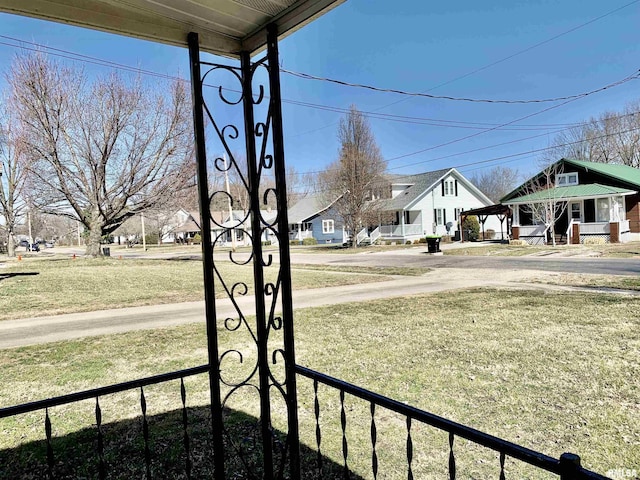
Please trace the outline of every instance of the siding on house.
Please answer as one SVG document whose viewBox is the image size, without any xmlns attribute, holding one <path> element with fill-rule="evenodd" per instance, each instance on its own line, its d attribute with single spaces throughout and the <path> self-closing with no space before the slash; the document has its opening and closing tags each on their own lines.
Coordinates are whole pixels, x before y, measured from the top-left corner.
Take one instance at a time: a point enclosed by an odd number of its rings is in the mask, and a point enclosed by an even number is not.
<svg viewBox="0 0 640 480">
<path fill-rule="evenodd" d="M 420 222 L 422 235 L 428 234 L 447 235 L 446 223 L 453 222 L 450 232 L 452 236 L 458 229 L 459 218 L 456 218 L 455 209 L 468 210 L 487 206 L 492 203 L 481 198 L 474 192 L 467 188 L 465 179 L 454 170 L 449 170 L 432 188 L 416 198 L 414 202 L 405 208 L 410 211 L 410 218 Z M 488 216 L 485 225 L 485 230 L 493 229 L 498 237 L 500 233 L 501 224 L 496 216 Z M 436 224 L 436 210 L 442 210 L 442 219 L 441 224 Z M 449 182 L 449 187 L 444 187 L 445 182 Z M 506 224 L 501 227 L 506 230 Z"/>
</svg>

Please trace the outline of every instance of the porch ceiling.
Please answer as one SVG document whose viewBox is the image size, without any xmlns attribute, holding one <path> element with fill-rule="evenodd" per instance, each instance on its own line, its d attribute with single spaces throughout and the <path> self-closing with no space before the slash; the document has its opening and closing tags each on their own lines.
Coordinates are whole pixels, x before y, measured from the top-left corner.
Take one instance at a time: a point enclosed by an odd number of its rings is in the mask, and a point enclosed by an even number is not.
<svg viewBox="0 0 640 480">
<path fill-rule="evenodd" d="M 593 198 L 610 196 L 615 195 L 629 195 L 635 193 L 635 191 L 624 188 L 609 186 L 598 184 L 587 184 L 581 185 L 549 188 L 511 199 L 502 203 L 506 205 L 541 202 L 554 201 L 563 201 L 574 198 Z"/>
<path fill-rule="evenodd" d="M 0 11 L 80 26 L 178 46 L 187 46 L 187 34 L 192 31 L 199 34 L 201 50 L 220 55 L 233 57 L 241 51 L 256 53 L 263 49 L 266 43 L 265 29 L 268 24 L 276 22 L 281 38 L 319 17 L 346 0 L 0 0 Z"/>
</svg>

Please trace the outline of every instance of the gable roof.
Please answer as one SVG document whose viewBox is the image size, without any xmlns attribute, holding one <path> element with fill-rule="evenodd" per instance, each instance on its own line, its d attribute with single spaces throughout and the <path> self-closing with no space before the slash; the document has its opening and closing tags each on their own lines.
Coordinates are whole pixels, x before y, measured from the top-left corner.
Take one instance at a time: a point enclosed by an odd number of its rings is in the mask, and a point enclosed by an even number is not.
<svg viewBox="0 0 640 480">
<path fill-rule="evenodd" d="M 454 168 L 448 168 L 419 174 L 407 175 L 399 175 L 389 176 L 391 185 L 406 184 L 412 185 L 405 190 L 401 192 L 393 198 L 384 201 L 383 210 L 403 210 L 411 207 L 417 201 L 438 185 L 441 180 L 449 175 L 455 177 L 458 182 L 462 184 L 471 192 L 487 205 L 494 203 L 481 191 L 465 177 Z"/>
<path fill-rule="evenodd" d="M 629 183 L 640 189 L 640 169 L 625 165 L 600 163 L 571 159 L 562 159 L 566 164 L 575 165 L 584 169 L 585 170 L 591 170 L 608 177 L 627 183 Z"/>
<path fill-rule="evenodd" d="M 384 201 L 384 210 L 401 210 L 412 203 L 426 191 L 436 184 L 444 176 L 453 169 L 442 169 L 435 171 L 409 175 L 390 175 L 389 178 L 391 185 L 398 184 L 409 184 L 411 186 L 393 198 Z"/>
<path fill-rule="evenodd" d="M 290 224 L 302 223 L 330 208 L 337 199 L 330 201 L 326 200 L 326 195 L 320 194 L 308 194 L 300 200 L 292 207 L 288 210 L 288 218 Z"/>
<path fill-rule="evenodd" d="M 609 164 L 572 159 L 561 158 L 551 166 L 562 164 L 574 167 L 581 171 L 590 172 L 594 172 L 603 177 L 603 180 L 610 179 L 613 183 L 625 185 L 621 188 L 626 192 L 631 189 L 636 190 L 640 190 L 640 169 L 624 165 L 614 164 Z M 530 182 L 541 175 L 542 171 L 537 173 L 529 179 L 500 199 L 500 203 L 507 203 L 514 200 L 520 201 L 523 196 L 528 196 L 523 190 Z M 590 185 L 597 185 L 604 186 L 600 183 Z M 565 167 L 564 173 L 568 173 Z M 569 187 L 558 187 L 561 188 L 571 188 Z M 610 188 L 614 185 L 608 185 Z M 556 190 L 554 188 L 549 190 Z"/>
</svg>

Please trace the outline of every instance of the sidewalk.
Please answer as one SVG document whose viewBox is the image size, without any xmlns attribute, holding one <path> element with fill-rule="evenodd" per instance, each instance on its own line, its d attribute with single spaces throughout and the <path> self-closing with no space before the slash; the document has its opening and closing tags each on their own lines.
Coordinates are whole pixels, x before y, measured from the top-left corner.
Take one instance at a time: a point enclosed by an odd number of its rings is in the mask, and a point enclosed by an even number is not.
<svg viewBox="0 0 640 480">
<path fill-rule="evenodd" d="M 160 328 L 199 322 L 204 322 L 204 301 L 137 307 L 11 320 L 0 322 L 0 349 L 8 348 L 139 330 Z M 493 287 L 556 291 L 594 291 L 594 288 L 586 288 L 550 285 L 539 283 L 527 283 L 527 280 L 549 274 L 549 272 L 535 271 L 478 269 L 474 270 L 447 268 L 439 268 L 422 276 L 415 277 L 399 276 L 391 280 L 381 282 L 294 291 L 294 309 L 331 305 L 462 289 L 482 287 Z M 216 312 L 218 317 L 236 317 L 235 308 L 229 299 L 217 299 Z M 236 302 L 245 315 L 250 316 L 254 313 L 254 297 L 238 297 Z M 622 293 L 640 296 L 640 292 L 605 290 L 609 293 Z"/>
</svg>

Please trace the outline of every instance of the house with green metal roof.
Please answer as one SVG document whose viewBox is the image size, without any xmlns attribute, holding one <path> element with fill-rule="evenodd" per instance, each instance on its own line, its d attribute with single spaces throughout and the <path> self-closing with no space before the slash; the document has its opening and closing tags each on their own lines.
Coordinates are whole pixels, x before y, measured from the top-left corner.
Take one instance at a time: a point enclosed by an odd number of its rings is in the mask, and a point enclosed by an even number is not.
<svg viewBox="0 0 640 480">
<path fill-rule="evenodd" d="M 551 242 L 582 244 L 589 238 L 600 238 L 613 243 L 640 240 L 640 169 L 624 165 L 599 163 L 563 158 L 537 174 L 501 199 L 500 203 L 509 206 L 513 211 L 512 235 L 514 239 L 523 239 L 532 244 L 543 244 Z"/>
</svg>

